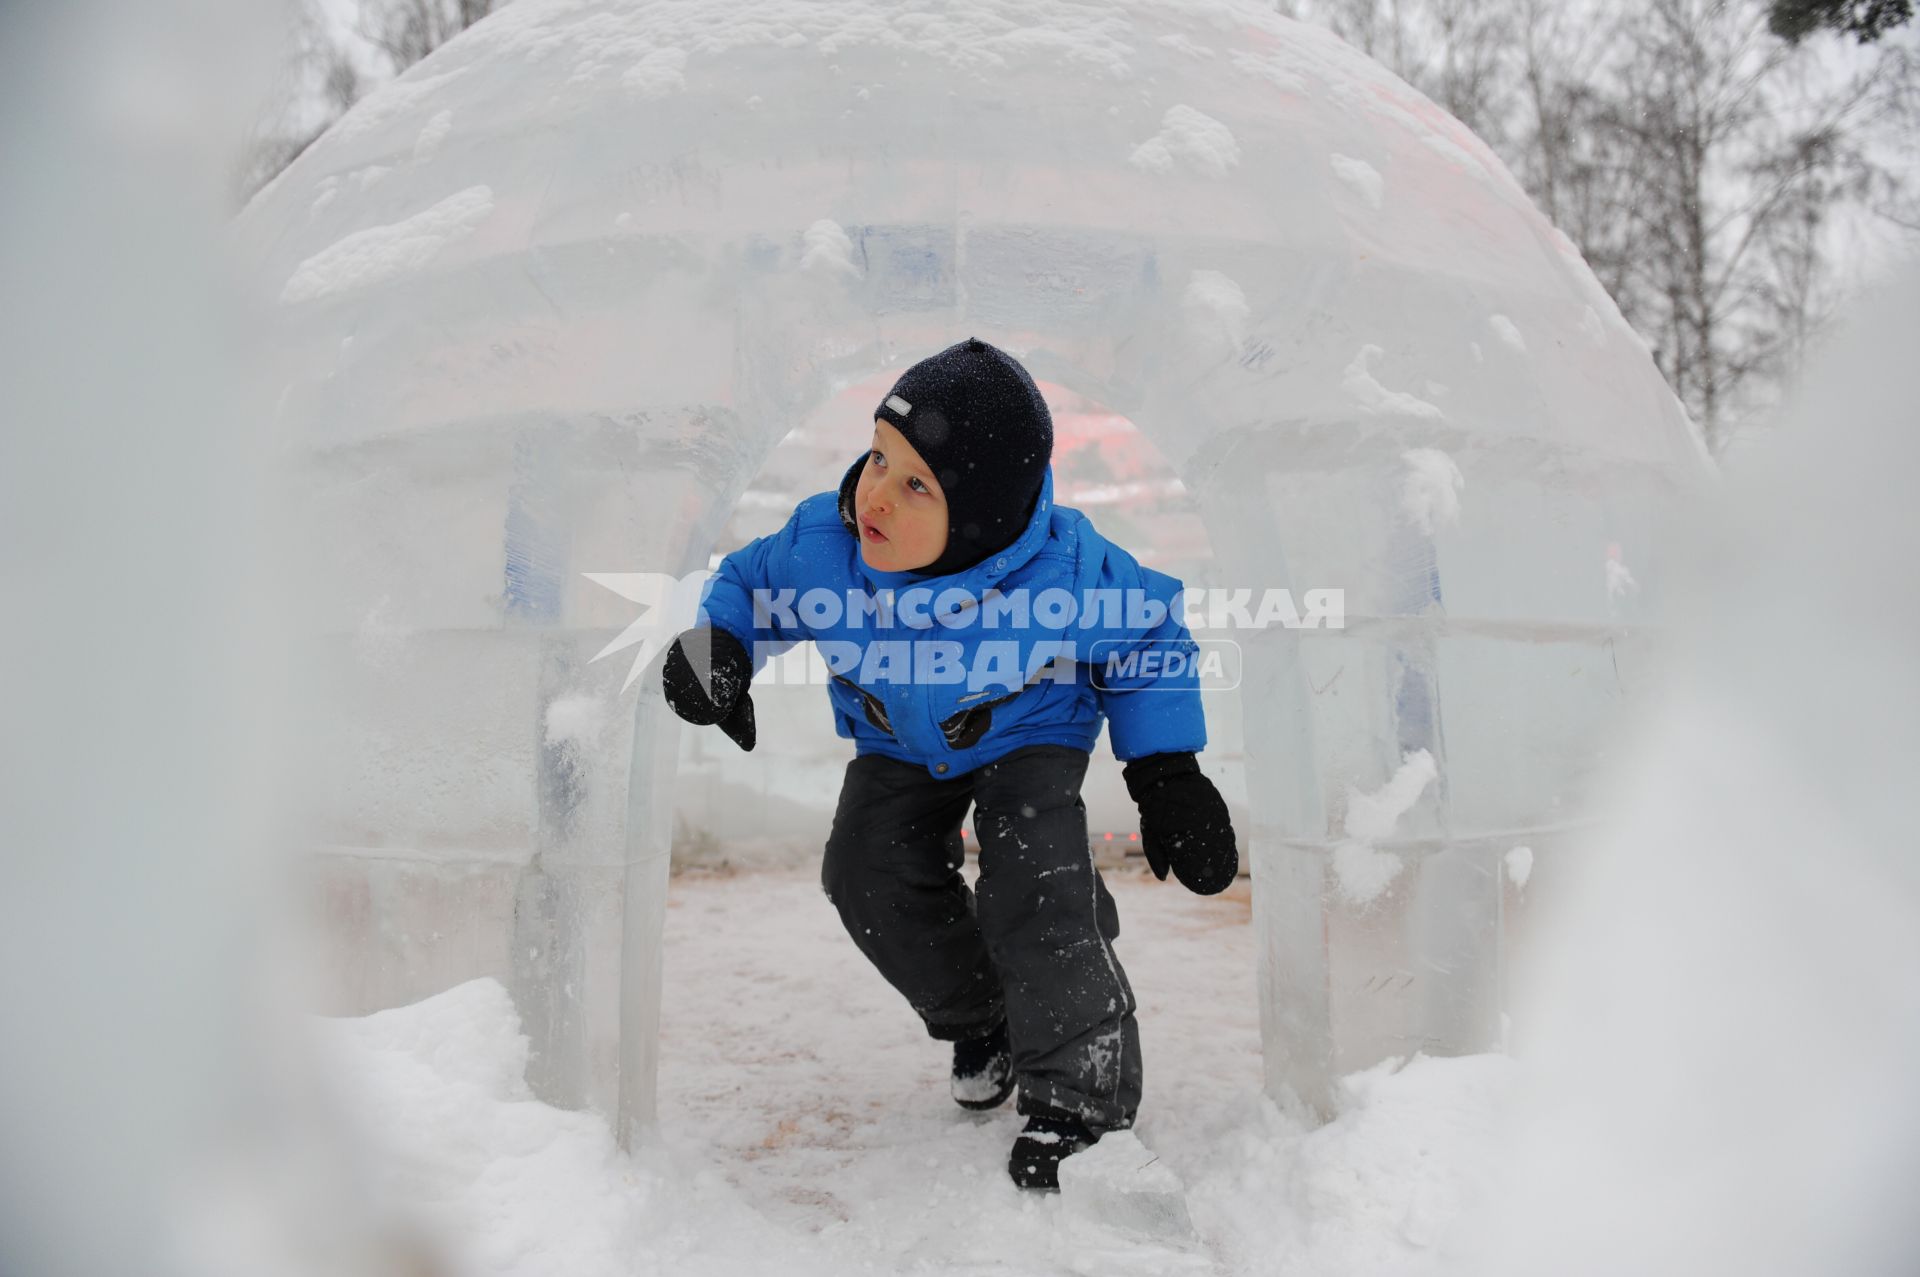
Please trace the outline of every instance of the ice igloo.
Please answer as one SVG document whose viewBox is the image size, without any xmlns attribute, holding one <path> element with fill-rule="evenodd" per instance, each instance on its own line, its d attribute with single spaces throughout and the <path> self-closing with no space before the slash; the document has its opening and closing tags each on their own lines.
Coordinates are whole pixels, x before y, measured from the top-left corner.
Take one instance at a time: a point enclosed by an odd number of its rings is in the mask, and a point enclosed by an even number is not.
<svg viewBox="0 0 1920 1277">
<path fill-rule="evenodd" d="M 331 688 L 311 862 L 331 926 L 336 1006 L 368 1010 L 484 973 L 509 979 L 534 1042 L 532 1081 L 548 1099 L 618 1112 L 623 1139 L 650 1120 L 676 725 L 649 678 L 622 698 L 620 662 L 590 662 L 635 610 L 583 574 L 702 569 L 728 510 L 775 443 L 836 391 L 974 333 L 1018 351 L 1035 375 L 1123 412 L 1153 440 L 1202 508 L 1222 579 L 1250 590 L 1344 590 L 1345 628 L 1222 630 L 1242 648 L 1252 864 L 1268 1086 L 1325 1107 L 1336 1076 L 1394 1054 L 1481 1051 L 1501 1041 L 1504 972 L 1518 905 L 1550 882 L 1613 721 L 1645 676 L 1662 583 L 1661 520 L 1710 467 L 1682 410 L 1588 268 L 1481 141 L 1405 84 L 1327 33 L 1230 0 L 1090 6 L 1043 0 L 907 6 L 876 0 L 784 5 L 518 0 L 357 106 L 244 211 L 238 229 L 267 295 L 269 364 L 315 561 L 304 566 Z"/>
</svg>

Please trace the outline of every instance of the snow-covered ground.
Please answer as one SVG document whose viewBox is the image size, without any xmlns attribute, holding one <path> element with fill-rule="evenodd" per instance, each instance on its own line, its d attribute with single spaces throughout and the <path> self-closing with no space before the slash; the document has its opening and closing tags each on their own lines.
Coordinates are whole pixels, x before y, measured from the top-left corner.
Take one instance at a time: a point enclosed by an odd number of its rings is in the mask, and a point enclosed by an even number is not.
<svg viewBox="0 0 1920 1277">
<path fill-rule="evenodd" d="M 418 1215 L 456 1272 L 534 1275 L 886 1272 L 1050 1274 L 1072 1272 L 1362 1273 L 1466 1271 L 1464 1222 L 1494 1184 L 1499 1118 L 1514 1075 L 1506 1057 L 1394 1061 L 1346 1081 L 1339 1117 L 1316 1130 L 1261 1095 L 1253 938 L 1244 890 L 1207 900 L 1139 874 L 1108 873 L 1124 925 L 1118 948 L 1139 997 L 1148 1076 L 1138 1135 L 1184 1182 L 1202 1254 L 1166 1253 L 1089 1231 L 1070 1217 L 1060 1196 L 1021 1193 L 1005 1177 L 1005 1157 L 1020 1123 L 1011 1104 L 986 1116 L 960 1111 L 946 1095 L 947 1055 L 849 943 L 810 871 L 678 876 L 668 914 L 659 1140 L 630 1159 L 618 1153 L 605 1121 L 532 1100 L 522 1079 L 526 1050 L 508 994 L 494 981 L 474 981 L 417 1004 L 358 1019 L 318 1022 L 351 1114 L 372 1146 L 378 1195 Z"/>
</svg>

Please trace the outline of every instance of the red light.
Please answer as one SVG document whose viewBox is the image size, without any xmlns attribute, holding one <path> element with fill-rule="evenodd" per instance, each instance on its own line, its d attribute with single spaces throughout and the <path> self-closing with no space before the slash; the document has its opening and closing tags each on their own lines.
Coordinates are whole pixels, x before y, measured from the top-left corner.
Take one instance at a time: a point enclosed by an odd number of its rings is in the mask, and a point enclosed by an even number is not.
<svg viewBox="0 0 1920 1277">
<path fill-rule="evenodd" d="M 1138 841 L 1139 836 L 1137 832 L 1130 832 L 1127 839 L 1131 842 Z"/>
<path fill-rule="evenodd" d="M 1112 841 L 1114 836 L 1112 832 L 1106 832 L 1103 836 L 1105 841 Z"/>
</svg>

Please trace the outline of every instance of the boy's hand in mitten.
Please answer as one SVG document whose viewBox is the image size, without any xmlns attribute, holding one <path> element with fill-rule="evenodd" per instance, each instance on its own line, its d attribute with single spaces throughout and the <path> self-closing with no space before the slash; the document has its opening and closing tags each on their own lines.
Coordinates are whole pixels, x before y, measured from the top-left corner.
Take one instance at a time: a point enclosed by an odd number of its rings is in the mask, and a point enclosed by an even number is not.
<svg viewBox="0 0 1920 1277">
<path fill-rule="evenodd" d="M 748 687 L 752 677 L 752 662 L 742 642 L 723 629 L 705 627 L 684 632 L 670 647 L 662 672 L 664 697 L 677 715 L 695 725 L 717 725 L 745 751 L 753 750 L 756 739 L 754 711 Z"/>
<path fill-rule="evenodd" d="M 1127 762 L 1122 773 L 1129 793 L 1140 810 L 1141 841 L 1151 869 L 1164 882 L 1170 867 L 1182 884 L 1198 894 L 1212 895 L 1229 887 L 1238 871 L 1237 845 L 1227 806 L 1211 780 L 1201 770 L 1194 753 L 1162 753 Z"/>
</svg>

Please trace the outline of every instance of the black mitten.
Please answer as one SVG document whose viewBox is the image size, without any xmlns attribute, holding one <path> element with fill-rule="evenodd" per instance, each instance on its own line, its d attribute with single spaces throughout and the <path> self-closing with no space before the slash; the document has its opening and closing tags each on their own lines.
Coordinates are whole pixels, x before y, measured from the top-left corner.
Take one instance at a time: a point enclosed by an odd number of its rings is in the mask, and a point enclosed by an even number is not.
<svg viewBox="0 0 1920 1277">
<path fill-rule="evenodd" d="M 1150 868 L 1163 882 L 1170 867 L 1180 882 L 1197 894 L 1212 895 L 1227 889 L 1238 871 L 1238 853 L 1228 808 L 1212 781 L 1201 771 L 1194 753 L 1163 753 L 1135 759 L 1123 767 L 1123 779 L 1140 812 L 1141 840 Z"/>
<path fill-rule="evenodd" d="M 754 709 L 748 689 L 752 676 L 752 662 L 742 642 L 723 629 L 704 627 L 682 633 L 669 649 L 661 674 L 666 701 L 677 715 L 695 725 L 717 725 L 745 751 L 753 750 L 756 739 Z"/>
</svg>

